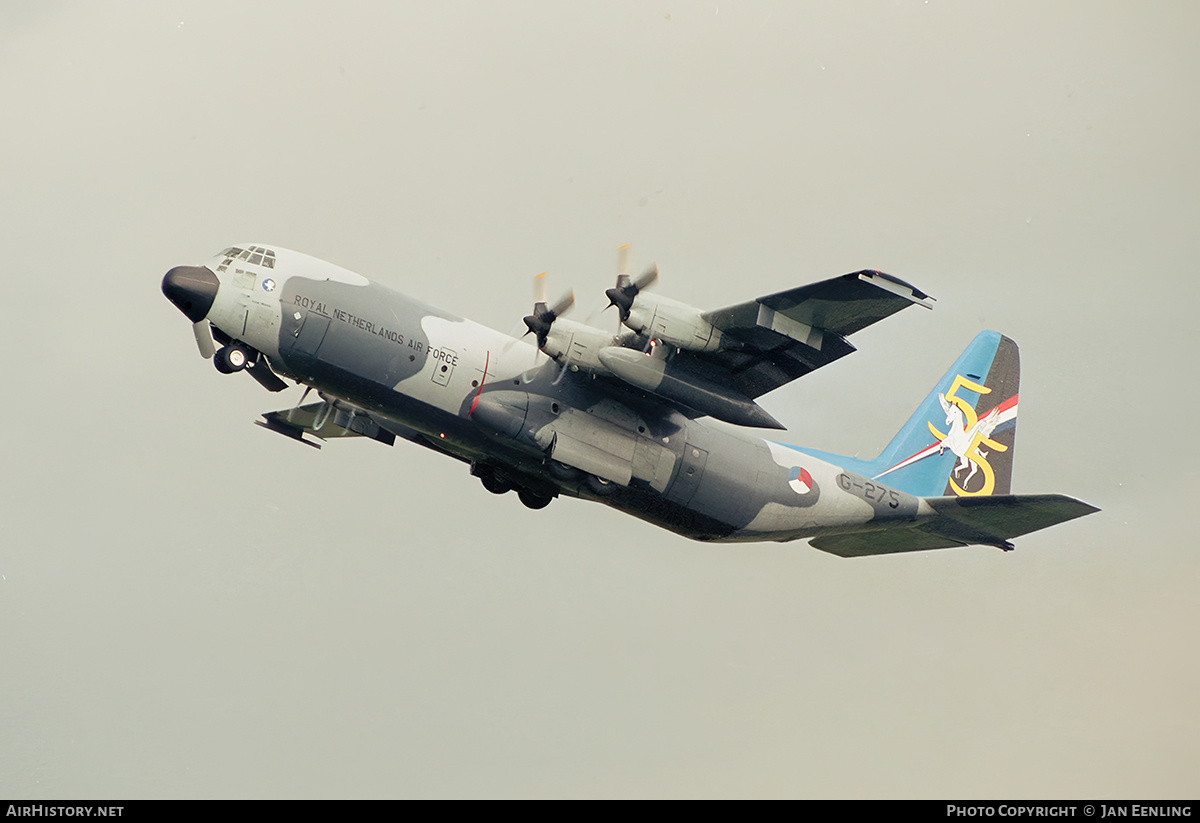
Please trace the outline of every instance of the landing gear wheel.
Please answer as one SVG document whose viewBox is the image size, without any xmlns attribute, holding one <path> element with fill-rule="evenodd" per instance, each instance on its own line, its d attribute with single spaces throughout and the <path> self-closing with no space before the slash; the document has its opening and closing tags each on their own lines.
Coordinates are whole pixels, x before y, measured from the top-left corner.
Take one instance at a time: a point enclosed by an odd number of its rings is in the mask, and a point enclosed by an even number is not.
<svg viewBox="0 0 1200 823">
<path fill-rule="evenodd" d="M 558 461 L 550 460 L 546 465 L 548 473 L 553 477 L 560 480 L 569 481 L 577 480 L 584 473 L 579 469 L 566 465 Z"/>
<path fill-rule="evenodd" d="M 511 491 L 513 487 L 507 478 L 497 471 L 495 467 L 487 464 L 472 462 L 470 469 L 471 475 L 478 477 L 487 491 L 494 494 L 502 494 Z"/>
<path fill-rule="evenodd" d="M 241 345 L 231 344 L 220 348 L 214 355 L 214 365 L 220 373 L 228 374 L 243 370 L 249 365 L 251 357 L 249 351 Z"/>
<path fill-rule="evenodd" d="M 526 489 L 520 489 L 518 493 L 519 498 L 524 505 L 531 509 L 540 509 L 546 507 L 552 500 L 551 496 L 541 494 L 530 491 Z"/>
<path fill-rule="evenodd" d="M 588 489 L 593 493 L 602 497 L 609 496 L 618 490 L 619 486 L 613 482 L 594 475 L 588 475 L 584 482 Z"/>
<path fill-rule="evenodd" d="M 511 490 L 511 486 L 505 481 L 492 472 L 488 472 L 481 475 L 480 479 L 485 489 L 494 494 L 504 494 Z"/>
</svg>

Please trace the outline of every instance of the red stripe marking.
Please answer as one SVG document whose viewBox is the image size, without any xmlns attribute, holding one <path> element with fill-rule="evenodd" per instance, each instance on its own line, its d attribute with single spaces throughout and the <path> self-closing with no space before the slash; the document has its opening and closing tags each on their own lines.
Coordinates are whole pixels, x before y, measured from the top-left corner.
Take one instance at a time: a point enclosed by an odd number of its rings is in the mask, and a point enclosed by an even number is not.
<svg viewBox="0 0 1200 823">
<path fill-rule="evenodd" d="M 471 417 L 479 401 L 479 398 L 484 384 L 486 380 L 488 365 L 490 361 L 490 350 L 485 353 L 485 365 L 478 389 L 474 399 L 468 412 L 468 417 Z"/>
</svg>

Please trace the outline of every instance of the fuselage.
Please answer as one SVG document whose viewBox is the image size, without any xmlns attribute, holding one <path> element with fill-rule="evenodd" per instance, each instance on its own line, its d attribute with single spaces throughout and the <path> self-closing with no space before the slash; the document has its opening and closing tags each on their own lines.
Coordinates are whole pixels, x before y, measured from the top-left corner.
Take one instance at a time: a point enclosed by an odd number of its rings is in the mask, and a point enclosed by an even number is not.
<svg viewBox="0 0 1200 823">
<path fill-rule="evenodd" d="M 598 501 L 691 538 L 721 541 L 793 540 L 834 532 L 867 530 L 931 515 L 925 500 L 849 472 L 797 449 L 694 414 L 614 378 L 569 368 L 538 354 L 533 345 L 423 303 L 339 267 L 279 247 L 241 246 L 228 249 L 204 265 L 219 284 L 204 317 L 224 336 L 266 356 L 273 370 L 319 391 L 326 401 L 365 411 L 393 434 L 467 462 L 492 491 L 510 488 L 548 497 L 567 495 Z"/>
</svg>

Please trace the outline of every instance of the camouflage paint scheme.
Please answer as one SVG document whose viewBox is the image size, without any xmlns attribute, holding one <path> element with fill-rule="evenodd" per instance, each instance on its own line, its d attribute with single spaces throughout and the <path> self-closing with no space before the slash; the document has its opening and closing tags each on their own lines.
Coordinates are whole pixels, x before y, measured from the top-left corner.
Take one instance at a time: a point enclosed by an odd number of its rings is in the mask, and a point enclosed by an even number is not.
<svg viewBox="0 0 1200 823">
<path fill-rule="evenodd" d="M 1016 343 L 994 332 L 981 333 L 877 460 L 863 461 L 780 443 L 704 417 L 700 411 L 654 393 L 664 369 L 697 398 L 716 394 L 730 416 L 774 422 L 751 398 L 852 350 L 844 335 L 927 296 L 891 276 L 869 271 L 701 315 L 705 338 L 692 353 L 632 331 L 618 336 L 558 320 L 564 336 L 546 347 L 559 361 L 537 355 L 534 345 L 429 306 L 336 266 L 285 249 L 243 246 L 230 248 L 201 267 L 178 267 L 164 278 L 164 293 L 200 326 L 207 320 L 219 342 L 242 345 L 272 390 L 283 387 L 264 367 L 316 390 L 319 402 L 265 415 L 265 426 L 296 439 L 366 436 L 391 444 L 398 436 L 464 461 L 491 491 L 517 490 L 526 504 L 538 509 L 559 494 L 594 500 L 690 538 L 709 541 L 785 541 L 814 537 L 813 546 L 845 556 L 980 544 L 1011 548 L 1008 538 L 1096 510 L 1061 495 L 1009 495 L 1019 373 Z M 184 275 L 208 279 L 205 269 L 219 282 L 206 315 L 183 303 Z M 653 382 L 639 384 L 606 369 L 601 360 L 638 366 L 656 359 Z M 690 318 L 688 307 L 661 299 L 659 317 Z M 752 342 L 769 338 L 787 343 L 771 352 L 766 343 Z"/>
</svg>

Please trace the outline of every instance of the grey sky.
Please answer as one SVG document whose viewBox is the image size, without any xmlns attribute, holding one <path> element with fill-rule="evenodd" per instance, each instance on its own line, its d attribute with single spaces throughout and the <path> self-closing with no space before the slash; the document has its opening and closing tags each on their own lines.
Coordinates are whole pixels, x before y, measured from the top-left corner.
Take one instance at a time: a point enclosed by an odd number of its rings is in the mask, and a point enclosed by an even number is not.
<svg viewBox="0 0 1200 823">
<path fill-rule="evenodd" d="M 1199 197 L 1197 6 L 1191 2 L 561 3 L 6 3 L 0 7 L 0 236 L 5 242 L 5 470 L 0 483 L 0 795 L 33 797 L 422 796 L 851 796 L 1194 797 L 1200 788 L 1197 560 L 1190 511 L 1200 491 L 1194 412 Z M 563 499 L 540 513 L 486 493 L 461 465 L 406 444 L 333 443 L 317 453 L 250 425 L 258 414 L 296 402 L 299 389 L 273 397 L 248 378 L 222 376 L 197 356 L 187 323 L 158 291 L 165 270 L 249 240 L 317 255 L 439 306 L 507 331 L 529 310 L 529 277 L 548 269 L 552 294 L 573 286 L 580 320 L 604 304 L 619 244 L 634 243 L 634 266 L 658 262 L 661 293 L 710 308 L 869 266 L 900 276 L 939 299 L 934 313 L 911 309 L 856 336 L 859 353 L 764 398 L 795 443 L 873 456 L 978 329 L 997 328 L 1022 345 L 1023 387 L 1014 490 L 1073 494 L 1105 511 L 1019 540 L 1013 554 L 982 548 L 846 561 L 799 544 L 698 545 L 598 506 Z"/>
</svg>

